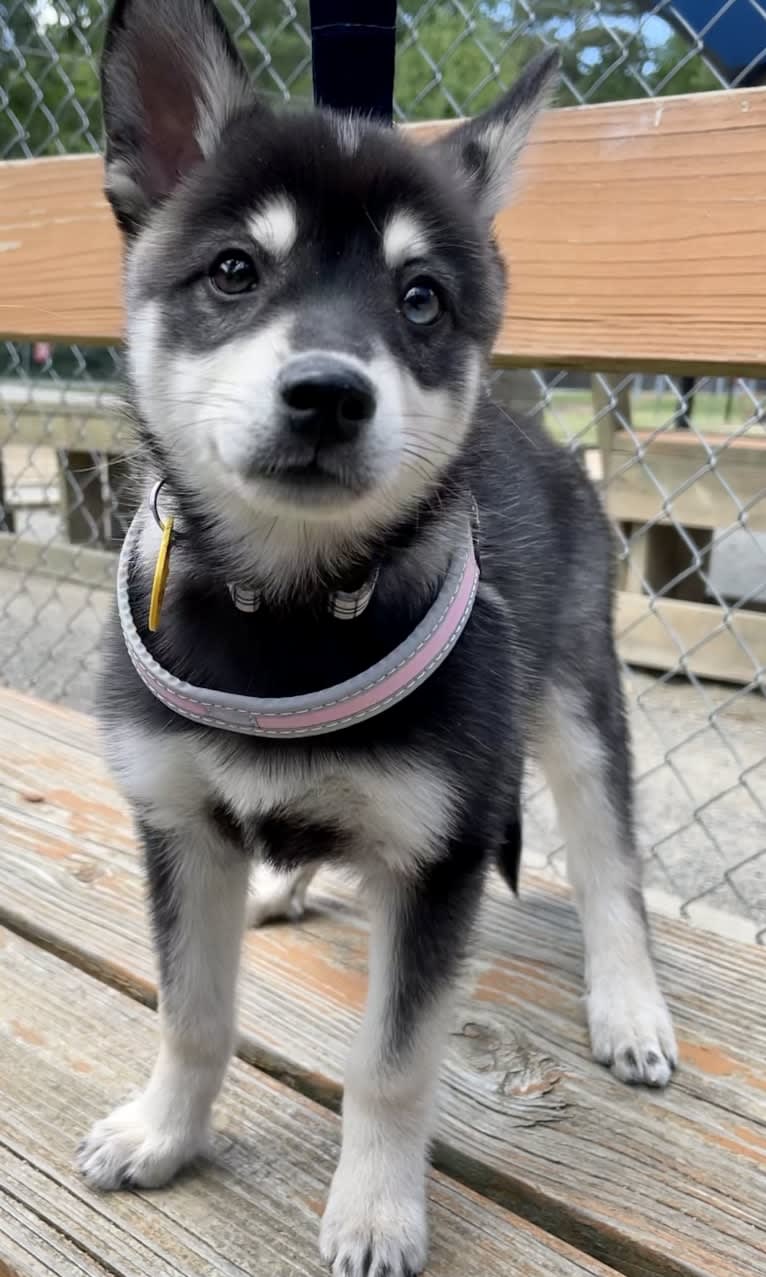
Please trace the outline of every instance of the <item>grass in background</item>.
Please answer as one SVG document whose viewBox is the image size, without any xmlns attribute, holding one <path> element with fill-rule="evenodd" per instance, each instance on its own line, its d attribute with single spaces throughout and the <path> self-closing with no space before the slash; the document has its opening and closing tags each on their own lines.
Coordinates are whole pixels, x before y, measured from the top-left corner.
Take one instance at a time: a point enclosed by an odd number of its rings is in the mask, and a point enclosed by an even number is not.
<svg viewBox="0 0 766 1277">
<path fill-rule="evenodd" d="M 597 447 L 597 430 L 592 421 L 593 411 L 590 390 L 553 389 L 545 413 L 546 424 L 556 438 L 565 441 L 575 436 L 583 447 Z M 695 395 L 691 418 L 693 427 L 703 434 L 728 434 L 737 430 L 754 416 L 753 400 L 741 391 L 733 396 L 729 408 L 729 417 L 726 421 L 727 395 L 715 392 L 701 391 Z M 631 395 L 632 423 L 637 430 L 648 431 L 677 428 L 679 421 L 679 399 L 672 393 L 657 394 L 649 391 Z M 750 427 L 750 433 L 765 433 L 763 422 Z"/>
</svg>

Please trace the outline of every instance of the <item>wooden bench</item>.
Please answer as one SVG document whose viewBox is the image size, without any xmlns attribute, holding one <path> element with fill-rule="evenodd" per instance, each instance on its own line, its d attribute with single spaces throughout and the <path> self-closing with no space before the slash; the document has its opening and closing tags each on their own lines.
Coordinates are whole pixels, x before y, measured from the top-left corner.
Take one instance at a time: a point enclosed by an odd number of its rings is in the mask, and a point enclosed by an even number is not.
<svg viewBox="0 0 766 1277">
<path fill-rule="evenodd" d="M 252 932 L 246 940 L 241 994 L 239 1058 L 217 1109 L 215 1152 L 210 1166 L 165 1192 L 100 1197 L 86 1190 L 70 1166 L 79 1135 L 147 1072 L 156 1041 L 154 973 L 138 853 L 125 808 L 104 771 L 95 725 L 83 715 L 0 691 L 0 928 L 0 1075 L 0 1272 L 24 1275 L 79 1273 L 76 1257 L 94 1261 L 85 1271 L 117 1277 L 246 1272 L 268 1277 L 320 1273 L 314 1242 L 339 1140 L 336 1118 L 344 1060 L 365 994 L 366 925 L 352 894 L 329 875 L 318 879 L 305 920 Z M 429 1277 L 550 1277 L 618 1273 L 636 1277 L 761 1277 L 766 1270 L 766 950 L 719 939 L 681 923 L 656 922 L 657 958 L 680 1038 L 681 1070 L 666 1094 L 627 1089 L 590 1060 L 582 1003 L 582 939 L 566 891 L 529 877 L 517 903 L 500 882 L 492 885 L 462 982 L 442 1083 L 440 1124 L 431 1193 L 434 1245 Z"/>
<path fill-rule="evenodd" d="M 337 1118 L 344 1058 L 365 994 L 366 927 L 352 896 L 330 876 L 318 880 L 305 921 L 252 933 L 246 941 L 238 1057 L 217 1110 L 215 1156 L 205 1168 L 162 1194 L 93 1195 L 70 1168 L 77 1137 L 148 1069 L 154 1046 L 154 976 L 137 851 L 125 809 L 103 769 L 95 726 L 86 716 L 0 691 L 0 1274 L 4 1277 L 88 1274 L 94 1277 L 162 1277 L 220 1272 L 319 1277 L 316 1231 L 337 1148 Z M 582 1006 L 582 944 L 568 893 L 547 880 L 527 878 L 520 904 L 493 883 L 464 975 L 442 1081 L 441 1120 L 430 1192 L 434 1238 L 430 1277 L 616 1277 L 761 1277 L 766 1271 L 766 952 L 658 920 L 657 959 L 681 1041 L 682 1071 L 665 1095 L 625 1089 L 590 1060 Z M 521 199 L 498 223 L 499 240 L 512 265 L 513 285 L 496 354 L 500 366 L 761 374 L 766 366 L 762 297 L 766 288 L 766 94 L 765 90 L 560 111 L 548 115 L 527 153 Z M 10 337 L 115 342 L 120 332 L 118 243 L 100 191 L 100 161 L 82 157 L 0 166 L 0 332 Z M 638 590 L 620 592 L 618 617 L 637 660 L 673 664 L 664 623 L 681 628 L 695 669 L 741 678 L 735 618 L 717 618 L 717 638 L 698 644 L 699 603 L 671 597 L 654 606 Z M 754 613 L 748 640 L 762 665 L 766 657 L 765 618 Z"/>
<path fill-rule="evenodd" d="M 556 111 L 546 115 L 525 155 L 518 202 L 497 220 L 498 239 L 510 263 L 512 283 L 495 357 L 499 367 L 757 376 L 766 374 L 766 343 L 762 301 L 766 288 L 766 88 Z M 0 163 L 0 337 L 115 344 L 121 332 L 119 244 L 113 222 L 101 193 L 101 162 L 96 156 Z M 679 571 L 677 538 L 662 529 L 668 517 L 656 485 L 646 484 L 633 439 L 617 428 L 619 417 L 602 395 L 598 403 L 609 512 L 633 530 L 646 523 L 619 599 L 618 626 L 624 656 L 640 664 L 750 682 L 766 665 L 766 615 L 757 611 L 728 611 L 699 597 L 699 578 L 688 572 L 686 591 L 670 584 Z M 698 448 L 675 433 L 650 441 L 651 465 L 686 487 L 672 511 L 691 530 L 685 544 L 686 567 L 693 561 L 687 543 L 704 548 L 712 529 L 740 515 L 724 501 L 712 502 L 709 521 L 699 518 L 699 505 L 724 492 Z M 746 524 L 756 530 L 766 522 L 766 450 L 752 438 L 714 441 L 718 474 L 730 468 L 748 503 Z M 95 584 L 113 570 L 91 547 L 56 545 L 50 553 L 13 541 L 10 530 L 0 531 L 0 560 L 62 576 L 84 570 Z M 449 124 L 412 126 L 425 140 Z M 658 602 L 635 587 L 639 578 L 663 594 Z M 102 517 L 95 507 L 82 515 L 89 528 Z M 76 509 L 70 527 L 78 541 Z M 696 583 L 697 597 L 684 597 Z"/>
</svg>

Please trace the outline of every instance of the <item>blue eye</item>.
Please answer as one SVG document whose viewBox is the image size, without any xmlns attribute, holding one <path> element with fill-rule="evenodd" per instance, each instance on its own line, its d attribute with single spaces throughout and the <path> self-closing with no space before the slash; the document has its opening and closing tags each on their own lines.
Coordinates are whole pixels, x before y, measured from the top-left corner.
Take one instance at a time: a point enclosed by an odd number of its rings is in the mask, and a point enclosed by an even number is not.
<svg viewBox="0 0 766 1277">
<path fill-rule="evenodd" d="M 442 314 L 444 309 L 440 295 L 435 285 L 429 279 L 423 278 L 414 281 L 408 286 L 401 299 L 400 308 L 403 315 L 410 323 L 420 326 L 426 326 L 434 324 Z"/>
</svg>

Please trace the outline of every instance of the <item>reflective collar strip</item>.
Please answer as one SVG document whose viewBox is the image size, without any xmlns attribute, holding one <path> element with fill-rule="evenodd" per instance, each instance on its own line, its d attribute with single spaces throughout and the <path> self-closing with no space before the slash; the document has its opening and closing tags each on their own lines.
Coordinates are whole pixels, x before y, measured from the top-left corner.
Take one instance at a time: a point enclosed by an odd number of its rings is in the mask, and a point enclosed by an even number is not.
<svg viewBox="0 0 766 1277">
<path fill-rule="evenodd" d="M 138 540 L 139 524 L 136 518 L 129 529 L 120 554 L 117 584 L 118 609 L 123 637 L 133 666 L 146 687 L 168 708 L 183 717 L 201 725 L 249 735 L 273 738 L 306 737 L 332 732 L 369 719 L 405 698 L 440 666 L 455 645 L 469 619 L 475 599 L 479 577 L 471 524 L 467 519 L 459 546 L 453 555 L 439 595 L 414 631 L 387 656 L 356 677 L 321 691 L 287 698 L 254 698 L 198 687 L 178 679 L 154 658 L 144 644 L 134 621 L 129 594 L 129 571 Z"/>
</svg>

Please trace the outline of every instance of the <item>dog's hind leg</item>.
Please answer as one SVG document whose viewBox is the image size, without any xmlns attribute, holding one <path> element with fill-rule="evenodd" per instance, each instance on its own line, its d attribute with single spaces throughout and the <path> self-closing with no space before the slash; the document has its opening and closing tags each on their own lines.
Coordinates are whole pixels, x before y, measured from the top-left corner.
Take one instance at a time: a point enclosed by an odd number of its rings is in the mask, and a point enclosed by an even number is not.
<svg viewBox="0 0 766 1277">
<path fill-rule="evenodd" d="M 78 1163 L 88 1182 L 101 1189 L 161 1186 L 205 1147 L 211 1106 L 219 1090 L 233 1047 L 235 1020 L 235 987 L 244 923 L 249 862 L 241 848 L 200 816 L 182 835 L 142 825 L 160 976 L 160 1050 L 151 1078 L 141 1096 L 121 1106 L 95 1125 L 81 1147 Z"/>
<path fill-rule="evenodd" d="M 421 1272 L 426 1260 L 427 1240 L 425 1181 L 436 1082 L 447 1031 L 451 986 L 481 891 L 484 853 L 479 841 L 455 842 L 446 858 L 405 882 L 392 874 L 370 888 L 372 896 L 368 1001 L 362 1025 L 353 1045 L 345 1082 L 342 1150 L 322 1224 L 320 1250 L 334 1277 L 368 1277 L 369 1273 L 400 1277 Z"/>
<path fill-rule="evenodd" d="M 593 1056 L 626 1082 L 665 1086 L 678 1059 L 671 1019 L 656 979 L 641 888 L 641 870 L 632 830 L 630 755 L 617 663 L 610 642 L 607 656 L 597 664 L 589 662 L 589 676 L 549 691 L 541 748 L 541 761 L 555 800 L 562 834 L 567 844 L 568 869 L 583 927 L 585 950 L 588 1018 Z"/>
</svg>

